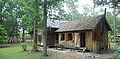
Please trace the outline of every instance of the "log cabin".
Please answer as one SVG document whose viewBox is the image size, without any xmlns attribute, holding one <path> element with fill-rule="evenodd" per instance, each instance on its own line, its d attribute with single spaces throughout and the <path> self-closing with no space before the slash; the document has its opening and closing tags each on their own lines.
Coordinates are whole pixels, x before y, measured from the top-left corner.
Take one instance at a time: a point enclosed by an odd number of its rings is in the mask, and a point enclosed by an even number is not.
<svg viewBox="0 0 120 59">
<path fill-rule="evenodd" d="M 58 33 L 54 31 L 56 31 L 59 27 L 60 29 L 60 24 L 67 22 L 68 21 L 63 20 L 65 21 L 61 20 L 57 20 L 51 21 L 53 20 L 47 20 L 47 29 L 48 27 L 47 32 L 47 46 L 52 46 L 56 44 L 57 42 L 58 44 Z M 39 45 L 43 45 L 43 30 L 39 30 L 41 31 L 38 31 L 37 36 L 37 44 Z M 28 33 L 32 36 L 31 37 L 32 39 L 33 31 L 32 31 Z M 32 30 L 33 30 L 33 29 L 32 28 Z"/>
<path fill-rule="evenodd" d="M 108 31 L 109 31 L 111 30 L 110 25 L 109 25 L 105 16 L 106 15 L 100 15 L 98 16 L 92 17 L 87 19 L 79 20 L 72 20 L 65 23 L 60 24 L 60 28 L 55 31 L 57 33 L 58 33 L 59 44 L 64 45 L 66 47 L 70 47 L 72 48 L 76 46 L 82 48 L 80 47 L 85 47 L 86 49 L 92 51 L 90 52 L 95 52 L 95 53 L 99 52 L 100 49 L 108 48 Z"/>
<path fill-rule="evenodd" d="M 52 20 L 47 20 L 47 28 L 48 26 L 47 35 L 47 44 L 48 46 L 52 46 L 56 44 L 57 42 L 58 44 L 58 34 L 59 33 L 55 32 L 59 27 L 60 29 L 60 24 L 65 23 L 68 21 L 58 20 L 50 21 Z"/>
</svg>

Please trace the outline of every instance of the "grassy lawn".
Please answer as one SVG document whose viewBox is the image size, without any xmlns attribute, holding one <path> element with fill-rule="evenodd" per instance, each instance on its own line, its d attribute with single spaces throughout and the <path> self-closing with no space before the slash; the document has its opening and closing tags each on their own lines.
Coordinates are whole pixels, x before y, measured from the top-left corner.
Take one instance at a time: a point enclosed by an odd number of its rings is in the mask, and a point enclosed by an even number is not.
<svg viewBox="0 0 120 59">
<path fill-rule="evenodd" d="M 43 57 L 42 52 L 43 51 L 34 53 L 26 52 L 21 52 L 23 51 L 21 47 L 22 46 L 16 45 L 18 46 L 13 46 L 2 48 L 0 48 L 0 59 L 49 59 L 45 57 Z M 33 49 L 31 48 L 27 49 L 29 50 Z"/>
<path fill-rule="evenodd" d="M 5 47 L 0 48 L 0 59 L 81 59 L 78 57 L 76 57 L 73 55 L 74 56 L 62 53 L 55 52 L 49 51 L 48 50 L 48 55 L 50 56 L 44 57 L 43 56 L 42 48 L 38 47 L 40 51 L 41 52 L 32 53 L 34 52 L 23 52 L 23 51 L 20 45 L 11 45 L 13 46 Z M 28 47 L 30 48 L 27 48 L 27 50 L 32 50 L 32 47 Z"/>
<path fill-rule="evenodd" d="M 94 56 L 92 55 L 96 56 L 100 56 L 101 59 L 104 58 L 102 59 L 106 58 L 110 58 L 110 55 L 112 58 L 112 54 L 111 56 L 112 53 L 108 54 L 97 54 L 89 53 L 75 52 L 74 51 L 72 52 L 65 53 L 61 52 L 57 52 L 49 50 L 48 51 L 48 56 L 47 57 L 43 57 L 43 52 L 41 47 L 37 47 L 39 48 L 39 52 L 34 52 L 36 53 L 30 52 L 23 52 L 22 47 L 19 45 L 11 45 L 7 47 L 2 47 L 0 44 L 0 59 L 83 59 L 83 57 L 90 56 Z M 32 47 L 28 47 L 30 48 L 27 48 L 27 50 L 32 50 Z M 85 57 L 84 59 L 86 59 Z"/>
</svg>

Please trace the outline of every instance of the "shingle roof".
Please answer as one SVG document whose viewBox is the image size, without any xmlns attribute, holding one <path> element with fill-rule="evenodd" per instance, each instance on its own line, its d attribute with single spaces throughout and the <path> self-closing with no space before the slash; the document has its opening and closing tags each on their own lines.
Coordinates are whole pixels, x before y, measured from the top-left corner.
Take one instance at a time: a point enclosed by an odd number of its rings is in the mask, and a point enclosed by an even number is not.
<svg viewBox="0 0 120 59">
<path fill-rule="evenodd" d="M 58 28 L 60 28 L 60 24 L 65 23 L 68 21 L 59 20 L 55 20 L 53 21 L 51 20 L 47 20 L 47 27 Z"/>
<path fill-rule="evenodd" d="M 69 21 L 60 25 L 60 27 L 57 31 L 56 29 L 56 32 L 63 32 L 72 31 L 85 30 L 89 30 L 94 29 L 98 22 L 99 22 L 103 15 L 98 15 L 100 16 L 97 16 L 90 18 L 82 20 L 75 20 Z"/>
</svg>

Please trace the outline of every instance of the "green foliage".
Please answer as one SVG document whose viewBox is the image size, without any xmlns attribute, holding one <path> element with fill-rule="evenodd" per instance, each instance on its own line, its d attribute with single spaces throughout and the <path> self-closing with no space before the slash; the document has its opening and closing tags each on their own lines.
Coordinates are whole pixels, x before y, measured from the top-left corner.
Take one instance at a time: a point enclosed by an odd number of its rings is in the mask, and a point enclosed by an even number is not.
<svg viewBox="0 0 120 59">
<path fill-rule="evenodd" d="M 120 47 L 118 47 L 119 52 L 120 51 Z M 120 45 L 120 44 L 119 43 L 119 45 Z"/>
<path fill-rule="evenodd" d="M 116 6 L 114 7 L 119 7 L 119 4 L 120 0 L 93 0 L 96 6 L 97 4 L 99 6 L 100 5 L 104 5 L 102 6 L 111 4 L 110 7 L 112 4 L 112 7 Z"/>
<path fill-rule="evenodd" d="M 118 55 L 118 58 L 120 58 L 120 55 Z"/>
<path fill-rule="evenodd" d="M 106 5 L 111 8 L 115 8 L 117 10 L 117 14 L 116 15 L 120 14 L 120 0 L 93 0 L 94 4 L 94 6 L 97 6 L 95 7 L 100 6 L 105 6 Z"/>
<path fill-rule="evenodd" d="M 119 42 L 114 45 L 115 49 L 116 49 L 118 50 L 114 52 L 113 56 L 118 56 L 116 57 L 120 58 L 120 40 L 115 40 L 115 41 Z"/>
<path fill-rule="evenodd" d="M 18 7 L 16 3 L 16 1 L 12 0 L 1 0 L 0 3 L 1 4 L 0 7 L 1 5 L 0 10 L 0 18 L 2 18 L 2 22 L 1 20 L 0 24 L 4 25 L 3 26 L 6 30 L 8 37 L 10 38 L 18 35 L 19 30 L 19 26 L 17 18 L 18 17 L 17 13 L 18 15 L 17 10 L 18 12 Z"/>
<path fill-rule="evenodd" d="M 111 12 L 107 12 L 106 16 L 108 23 L 109 23 L 112 30 L 112 32 L 111 30 L 108 34 L 109 39 L 112 41 L 113 41 L 114 35 L 114 28 L 113 30 L 114 26 L 113 19 L 113 14 Z M 120 34 L 120 30 L 119 32 L 120 28 L 119 25 L 120 27 L 119 21 L 120 23 L 120 18 L 117 18 L 116 21 L 116 34 Z"/>
<path fill-rule="evenodd" d="M 79 1 L 77 0 L 64 0 L 63 4 L 65 4 L 65 5 L 68 9 L 68 11 L 66 12 L 64 16 L 65 20 L 72 20 L 72 14 L 74 17 L 73 16 L 74 20 L 82 19 L 82 14 L 79 13 L 77 9 L 78 8 L 78 4 L 74 4 Z M 73 13 L 74 13 L 74 14 L 73 15 Z"/>
<path fill-rule="evenodd" d="M 6 30 L 2 27 L 4 26 L 0 25 L 0 43 L 5 43 L 6 38 L 7 40 L 7 35 Z"/>
<path fill-rule="evenodd" d="M 27 46 L 31 47 L 36 46 L 38 48 L 42 48 L 39 46 L 36 45 L 38 44 L 31 44 L 24 42 L 19 44 L 21 45 L 19 46 L 21 46 L 23 51 L 26 51 L 28 49 Z"/>
<path fill-rule="evenodd" d="M 26 51 L 28 43 L 24 42 L 19 44 L 21 45 L 22 48 L 24 52 L 25 51 Z"/>
<path fill-rule="evenodd" d="M 25 38 L 31 38 L 30 34 L 25 34 Z M 19 36 L 19 38 L 22 38 L 22 33 L 20 33 Z"/>
</svg>

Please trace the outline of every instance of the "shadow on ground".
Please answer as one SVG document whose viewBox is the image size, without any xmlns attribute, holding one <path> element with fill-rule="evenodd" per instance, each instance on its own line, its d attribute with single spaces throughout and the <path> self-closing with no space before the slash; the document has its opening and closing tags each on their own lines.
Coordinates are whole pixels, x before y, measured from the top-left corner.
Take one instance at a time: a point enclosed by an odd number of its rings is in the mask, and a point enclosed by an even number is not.
<svg viewBox="0 0 120 59">
<path fill-rule="evenodd" d="M 115 52 L 117 50 L 115 49 L 103 49 L 105 50 L 101 50 L 97 53 L 100 54 L 110 54 Z"/>
<path fill-rule="evenodd" d="M 0 48 L 5 48 L 15 45 L 13 46 L 18 45 L 20 44 L 18 43 L 6 43 L 4 44 L 0 44 Z"/>
</svg>

